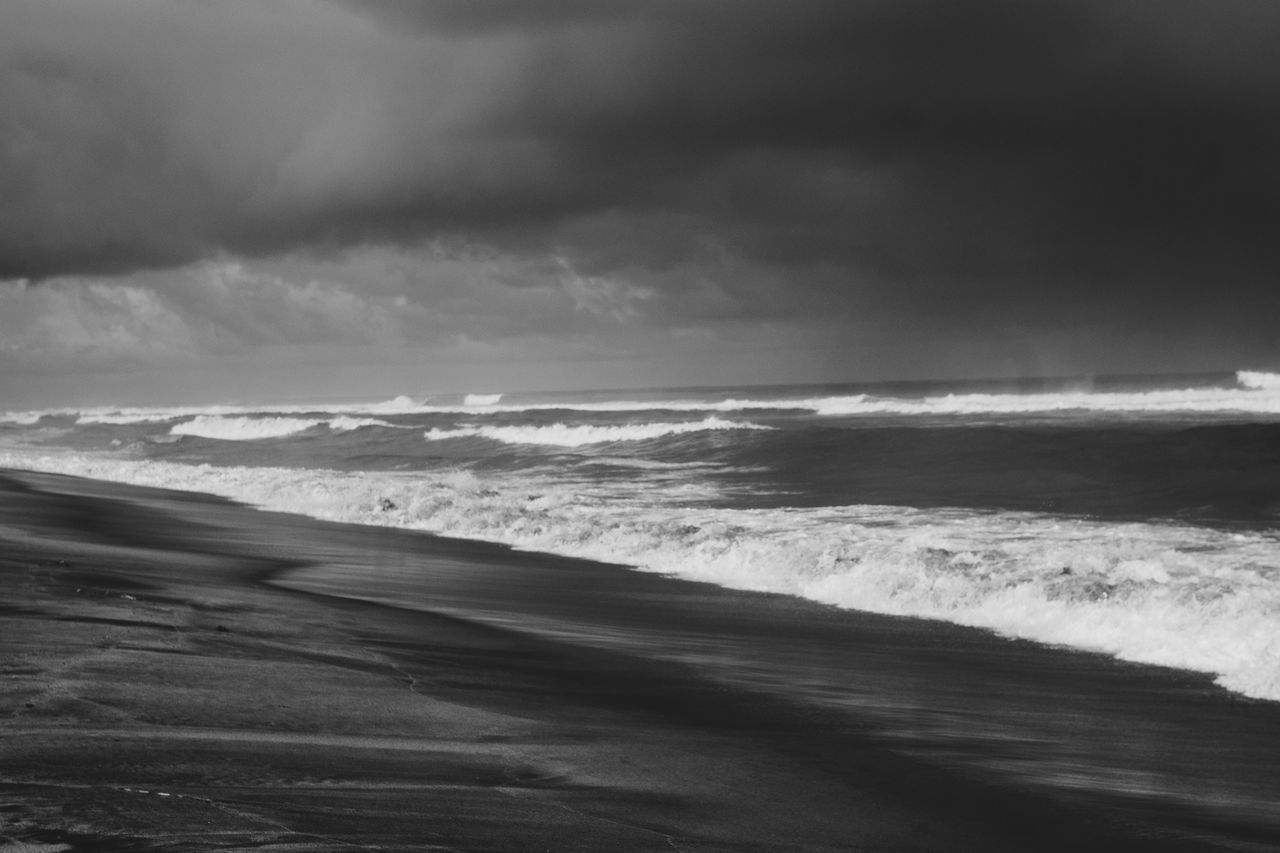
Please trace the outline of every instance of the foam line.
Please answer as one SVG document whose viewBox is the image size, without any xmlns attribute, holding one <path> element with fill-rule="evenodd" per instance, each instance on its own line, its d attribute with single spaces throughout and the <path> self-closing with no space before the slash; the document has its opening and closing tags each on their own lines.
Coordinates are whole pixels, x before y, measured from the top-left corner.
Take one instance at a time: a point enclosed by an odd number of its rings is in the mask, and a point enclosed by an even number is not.
<svg viewBox="0 0 1280 853">
<path fill-rule="evenodd" d="M 609 485 L 610 491 L 537 474 L 481 476 L 470 472 L 352 473 L 300 469 L 226 468 L 68 454 L 59 456 L 0 452 L 0 465 L 219 494 L 261 507 L 340 521 L 397 526 L 502 542 L 525 548 L 629 564 L 648 570 L 737 588 L 791 594 L 847 608 L 948 620 L 1038 641 L 1095 650 L 1130 660 L 1214 673 L 1220 685 L 1249 696 L 1280 701 L 1280 543 L 1274 535 L 1209 529 L 1177 524 L 1103 522 L 1023 513 L 857 506 L 816 509 L 721 509 L 688 502 L 688 486 L 644 479 Z"/>
<path fill-rule="evenodd" d="M 254 440 L 286 436 L 307 430 L 326 422 L 319 419 L 305 419 L 278 417 L 255 418 L 200 415 L 191 420 L 174 425 L 170 430 L 170 434 L 180 436 L 184 435 L 232 441 Z"/>
<path fill-rule="evenodd" d="M 514 445 L 525 444 L 573 447 L 604 443 L 651 440 L 663 436 L 713 430 L 761 430 L 770 428 L 754 424 L 724 420 L 713 416 L 700 421 L 665 423 L 647 423 L 606 426 L 557 424 L 538 426 L 477 426 L 448 429 L 431 429 L 424 433 L 426 440 L 434 441 L 472 437 L 479 437 Z"/>
</svg>

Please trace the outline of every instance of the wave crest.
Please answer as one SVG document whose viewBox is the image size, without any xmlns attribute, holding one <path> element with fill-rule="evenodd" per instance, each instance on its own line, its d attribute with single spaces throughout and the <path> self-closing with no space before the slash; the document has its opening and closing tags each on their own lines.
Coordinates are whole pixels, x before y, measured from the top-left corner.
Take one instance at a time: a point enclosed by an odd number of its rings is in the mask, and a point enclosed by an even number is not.
<svg viewBox="0 0 1280 853">
<path fill-rule="evenodd" d="M 712 416 L 700 421 L 614 425 L 610 426 L 553 424 L 541 426 L 477 426 L 448 429 L 434 428 L 423 433 L 426 439 L 432 441 L 472 437 L 480 437 L 508 444 L 544 445 L 564 447 L 575 447 L 605 443 L 651 440 L 671 435 L 713 430 L 764 430 L 772 428 L 751 423 L 730 421 Z"/>
<path fill-rule="evenodd" d="M 379 419 L 354 417 L 341 415 L 329 418 L 251 417 L 237 417 L 200 415 L 187 422 L 174 425 L 170 430 L 170 435 L 177 436 L 187 435 L 221 440 L 246 441 L 275 438 L 296 434 L 324 424 L 333 432 L 348 432 L 367 427 L 398 428 L 395 425 Z"/>
<path fill-rule="evenodd" d="M 281 437 L 305 431 L 326 422 L 321 419 L 306 419 L 279 417 L 268 417 L 264 418 L 199 415 L 191 420 L 174 425 L 170 430 L 170 435 L 191 436 L 231 441 L 254 440 Z"/>
<path fill-rule="evenodd" d="M 1238 371 L 1236 375 L 1238 384 L 1242 387 L 1255 390 L 1280 390 L 1280 374 L 1256 371 Z"/>
<path fill-rule="evenodd" d="M 955 394 L 917 399 L 838 397 L 803 401 L 796 407 L 810 409 L 820 416 L 870 415 L 921 415 L 925 416 L 1050 414 L 1068 412 L 1132 414 L 1280 414 L 1280 396 L 1233 389 L 1187 389 L 1170 391 L 1120 392 L 1071 392 L 1032 394 Z M 1259 388 L 1280 390 L 1279 385 Z"/>
<path fill-rule="evenodd" d="M 368 427 L 399 428 L 395 425 L 382 420 L 371 418 L 360 418 L 348 416 L 337 416 L 326 422 L 330 430 L 336 432 L 346 432 Z"/>
<path fill-rule="evenodd" d="M 20 425 L 33 425 L 39 422 L 46 413 L 42 411 L 32 411 L 30 412 L 6 412 L 0 413 L 0 423 Z"/>
<path fill-rule="evenodd" d="M 378 403 L 175 406 L 80 409 L 78 423 L 124 424 L 169 421 L 205 415 L 304 418 L 308 417 L 454 414 L 479 415 L 550 411 L 606 413 L 649 412 L 725 415 L 754 412 L 810 412 L 819 416 L 989 416 L 1088 412 L 1130 414 L 1280 414 L 1280 373 L 1241 370 L 1236 373 L 1236 387 L 1195 387 L 1139 391 L 1062 391 L 1039 393 L 956 393 L 922 397 L 888 397 L 862 393 L 796 397 L 762 395 L 724 398 L 699 398 L 533 401 L 503 403 L 504 394 L 465 394 L 460 403 L 418 401 L 404 395 Z M 47 410 L 45 414 L 77 414 L 76 410 Z M 13 422 L 16 413 L 9 413 L 4 419 Z"/>
</svg>

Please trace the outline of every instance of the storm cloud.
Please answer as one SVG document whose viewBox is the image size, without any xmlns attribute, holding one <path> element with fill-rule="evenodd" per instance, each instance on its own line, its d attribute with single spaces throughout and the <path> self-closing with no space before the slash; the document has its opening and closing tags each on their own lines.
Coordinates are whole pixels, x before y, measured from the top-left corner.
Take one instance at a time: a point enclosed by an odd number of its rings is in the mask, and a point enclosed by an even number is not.
<svg viewBox="0 0 1280 853">
<path fill-rule="evenodd" d="M 522 269 L 562 271 L 561 284 L 595 282 L 579 294 L 578 314 L 614 322 L 844 316 L 932 328 L 958 321 L 977 335 L 1010 323 L 1050 332 L 1072 322 L 1121 337 L 1139 322 L 1153 336 L 1224 327 L 1259 353 L 1280 336 L 1280 242 L 1280 8 L 1269 2 L 1015 2 L 1011 0 L 849 0 L 788 3 L 675 0 L 644 2 L 332 1 L 12 0 L 0 12 L 0 278 L 36 280 L 175 268 L 217 257 L 323 257 L 380 245 L 415 252 L 430 240 L 451 239 L 506 254 Z M 535 274 L 505 280 L 511 288 L 546 284 Z"/>
</svg>

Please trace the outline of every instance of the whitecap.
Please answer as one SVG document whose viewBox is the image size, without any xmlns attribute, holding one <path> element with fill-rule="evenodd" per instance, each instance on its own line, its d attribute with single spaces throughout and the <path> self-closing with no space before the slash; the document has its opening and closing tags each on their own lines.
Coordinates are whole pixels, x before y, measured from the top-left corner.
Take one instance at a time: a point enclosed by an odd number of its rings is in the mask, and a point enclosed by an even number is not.
<svg viewBox="0 0 1280 853">
<path fill-rule="evenodd" d="M 1098 651 L 1133 661 L 1213 673 L 1222 686 L 1246 695 L 1280 701 L 1280 544 L 1273 533 L 1217 530 L 1173 523 L 1112 522 L 1026 513 L 869 506 L 814 508 L 726 509 L 700 502 L 712 486 L 686 480 L 656 481 L 643 476 L 606 484 L 567 480 L 562 474 L 485 474 L 472 471 L 391 473 L 202 466 L 67 454 L 12 453 L 0 454 L 0 467 L 26 468 L 218 494 L 261 507 L 340 521 L 397 526 L 506 543 L 515 547 L 592 558 L 728 587 L 794 595 L 845 608 L 944 620 L 1037 641 Z"/>
<path fill-rule="evenodd" d="M 771 428 L 751 423 L 729 421 L 712 416 L 700 421 L 611 425 L 570 425 L 559 423 L 549 425 L 513 426 L 472 426 L 449 429 L 434 428 L 423 433 L 426 439 L 433 441 L 471 437 L 480 437 L 508 444 L 525 444 L 573 447 L 606 443 L 649 440 L 671 435 L 713 430 L 763 430 Z"/>
<path fill-rule="evenodd" d="M 1237 372 L 1237 383 L 1244 388 L 1256 390 L 1280 390 L 1280 374 L 1255 371 L 1242 371 Z"/>
<path fill-rule="evenodd" d="M 305 419 L 281 417 L 235 417 L 200 415 L 191 420 L 174 425 L 170 430 L 171 435 L 184 435 L 232 441 L 265 439 L 285 436 L 305 431 L 326 422 L 321 419 Z"/>
</svg>

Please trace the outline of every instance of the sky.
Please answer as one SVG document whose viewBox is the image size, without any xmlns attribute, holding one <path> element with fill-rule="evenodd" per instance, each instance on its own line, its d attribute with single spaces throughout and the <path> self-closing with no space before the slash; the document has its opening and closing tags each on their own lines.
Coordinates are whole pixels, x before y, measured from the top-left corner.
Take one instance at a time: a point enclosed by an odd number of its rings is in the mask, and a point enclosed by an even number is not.
<svg viewBox="0 0 1280 853">
<path fill-rule="evenodd" d="M 438 392 L 1280 369 L 1280 5 L 1270 0 L 831 0 L 6 0 L 0 7 L 0 409 L 55 404 L 362 398 Z"/>
</svg>

